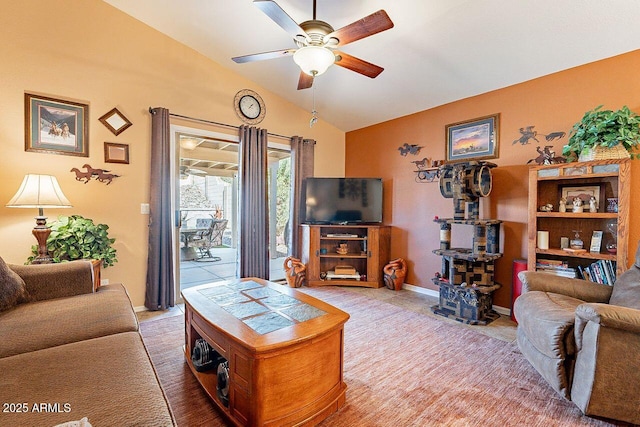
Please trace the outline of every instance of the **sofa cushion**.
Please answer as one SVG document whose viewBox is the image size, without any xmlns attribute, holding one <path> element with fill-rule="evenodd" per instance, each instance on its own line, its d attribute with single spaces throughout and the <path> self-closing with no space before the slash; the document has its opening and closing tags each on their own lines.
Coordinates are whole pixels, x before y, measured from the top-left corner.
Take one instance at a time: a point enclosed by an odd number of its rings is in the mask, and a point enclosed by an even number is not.
<svg viewBox="0 0 640 427">
<path fill-rule="evenodd" d="M 640 309 L 640 269 L 634 264 L 631 268 L 622 274 L 615 282 L 609 304 L 621 306 L 629 308 Z"/>
<path fill-rule="evenodd" d="M 20 304 L 12 310 L 0 314 L 0 321 L 3 331 L 0 343 L 0 358 L 93 338 L 129 331 L 138 331 L 137 319 L 129 298 L 123 286 L 118 283 L 100 287 L 96 293 L 79 295 L 71 297 Z"/>
<path fill-rule="evenodd" d="M 138 332 L 126 332 L 50 348 L 0 359 L 0 402 L 26 402 L 29 406 L 28 413 L 3 413 L 1 417 L 3 425 L 51 426 L 84 417 L 94 426 L 170 426 L 175 425 L 168 403 Z M 58 411 L 32 411 L 33 404 L 57 405 Z"/>
<path fill-rule="evenodd" d="M 534 347 L 541 353 L 550 358 L 563 359 L 567 356 L 575 353 L 575 341 L 573 333 L 576 307 L 584 303 L 584 301 L 563 295 L 549 292 L 533 291 L 520 295 L 514 305 L 515 314 L 518 321 L 518 327 L 523 332 Z"/>
<path fill-rule="evenodd" d="M 9 268 L 2 258 L 0 258 L 0 312 L 7 310 L 26 300 L 28 296 L 24 281 L 14 272 Z"/>
</svg>

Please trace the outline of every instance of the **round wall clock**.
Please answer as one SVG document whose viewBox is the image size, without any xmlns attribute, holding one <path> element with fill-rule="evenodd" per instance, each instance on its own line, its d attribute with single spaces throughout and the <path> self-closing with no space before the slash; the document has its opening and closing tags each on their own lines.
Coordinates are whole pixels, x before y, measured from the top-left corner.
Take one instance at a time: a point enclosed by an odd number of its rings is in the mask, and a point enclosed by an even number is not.
<svg viewBox="0 0 640 427">
<path fill-rule="evenodd" d="M 236 113 L 243 122 L 250 125 L 254 125 L 260 123 L 264 118 L 266 114 L 266 109 L 263 99 L 255 92 L 248 89 L 243 89 L 236 94 L 234 100 L 234 105 Z"/>
</svg>

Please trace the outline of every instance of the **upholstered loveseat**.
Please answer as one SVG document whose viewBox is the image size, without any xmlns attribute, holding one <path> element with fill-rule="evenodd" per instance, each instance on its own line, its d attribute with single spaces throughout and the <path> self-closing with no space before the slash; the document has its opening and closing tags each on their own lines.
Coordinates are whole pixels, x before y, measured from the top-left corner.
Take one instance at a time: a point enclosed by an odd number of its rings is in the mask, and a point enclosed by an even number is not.
<svg viewBox="0 0 640 427">
<path fill-rule="evenodd" d="M 531 364 L 559 394 L 575 403 L 585 414 L 615 419 L 640 424 L 640 319 L 640 249 L 639 245 L 634 265 L 619 277 L 613 287 L 586 281 L 555 276 L 540 272 L 523 272 L 519 274 L 523 287 L 523 294 L 515 301 L 514 310 L 518 323 L 517 338 L 519 348 Z"/>
<path fill-rule="evenodd" d="M 121 284 L 106 285 L 93 292 L 92 266 L 89 262 L 81 261 L 59 264 L 24 266 L 8 265 L 0 258 L 0 400 L 3 406 L 0 416 L 0 426 L 52 426 L 85 418 L 93 426 L 170 426 L 176 423 L 138 330 L 138 323 L 128 295 Z"/>
</svg>

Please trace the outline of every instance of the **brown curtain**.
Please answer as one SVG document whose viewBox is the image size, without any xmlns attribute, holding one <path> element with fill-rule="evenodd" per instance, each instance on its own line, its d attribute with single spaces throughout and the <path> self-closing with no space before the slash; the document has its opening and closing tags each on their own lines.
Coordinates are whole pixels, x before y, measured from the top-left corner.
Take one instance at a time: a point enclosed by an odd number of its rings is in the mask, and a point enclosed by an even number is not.
<svg viewBox="0 0 640 427">
<path fill-rule="evenodd" d="M 239 277 L 255 277 L 269 279 L 269 259 L 267 165 L 267 130 L 242 125 L 239 129 L 240 155 L 239 175 L 240 179 L 240 227 L 239 250 L 240 254 Z"/>
<path fill-rule="evenodd" d="M 150 310 L 157 310 L 166 309 L 175 305 L 174 275 L 173 266 L 173 230 L 171 204 L 171 189 L 172 185 L 170 170 L 171 151 L 170 146 L 170 125 L 169 110 L 162 108 L 155 108 L 149 110 L 152 115 L 151 156 L 149 234 L 148 241 L 148 255 L 145 300 L 145 306 Z"/>
<path fill-rule="evenodd" d="M 299 226 L 304 218 L 304 195 L 306 190 L 304 186 L 305 182 L 305 178 L 314 176 L 314 152 L 315 140 L 295 136 L 291 138 L 291 198 L 291 207 L 289 223 L 289 232 L 291 236 L 289 248 L 290 254 L 297 258 L 300 258 L 299 247 L 300 237 Z"/>
</svg>

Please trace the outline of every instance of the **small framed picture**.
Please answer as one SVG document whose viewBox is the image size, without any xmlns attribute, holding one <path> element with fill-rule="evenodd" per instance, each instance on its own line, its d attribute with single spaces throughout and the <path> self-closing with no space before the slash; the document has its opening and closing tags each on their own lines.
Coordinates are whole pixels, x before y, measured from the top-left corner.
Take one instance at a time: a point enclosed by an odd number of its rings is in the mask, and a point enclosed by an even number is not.
<svg viewBox="0 0 640 427">
<path fill-rule="evenodd" d="M 108 142 L 104 142 L 104 155 L 106 163 L 114 163 L 129 164 L 129 144 L 124 144 Z"/>
<path fill-rule="evenodd" d="M 601 249 L 601 245 L 602 241 L 603 231 L 593 231 L 592 240 L 591 238 L 590 252 L 593 253 L 599 253 Z"/>
<path fill-rule="evenodd" d="M 599 184 L 597 185 L 567 185 L 559 187 L 560 194 L 558 198 L 565 198 L 568 207 L 572 203 L 575 198 L 579 198 L 582 200 L 582 204 L 586 207 L 584 211 L 589 212 L 590 201 L 593 196 L 596 201 L 596 208 L 597 212 L 603 212 L 604 189 L 604 185 Z"/>
<path fill-rule="evenodd" d="M 89 155 L 88 124 L 89 111 L 87 104 L 25 93 L 25 151 L 88 157 Z"/>
<path fill-rule="evenodd" d="M 99 118 L 99 121 L 113 133 L 117 136 L 133 124 L 116 108 L 114 108 Z"/>
<path fill-rule="evenodd" d="M 471 120 L 452 124 L 446 126 L 446 162 L 452 162 L 471 160 L 490 159 L 498 157 L 499 135 L 499 114 L 492 115 Z"/>
</svg>

